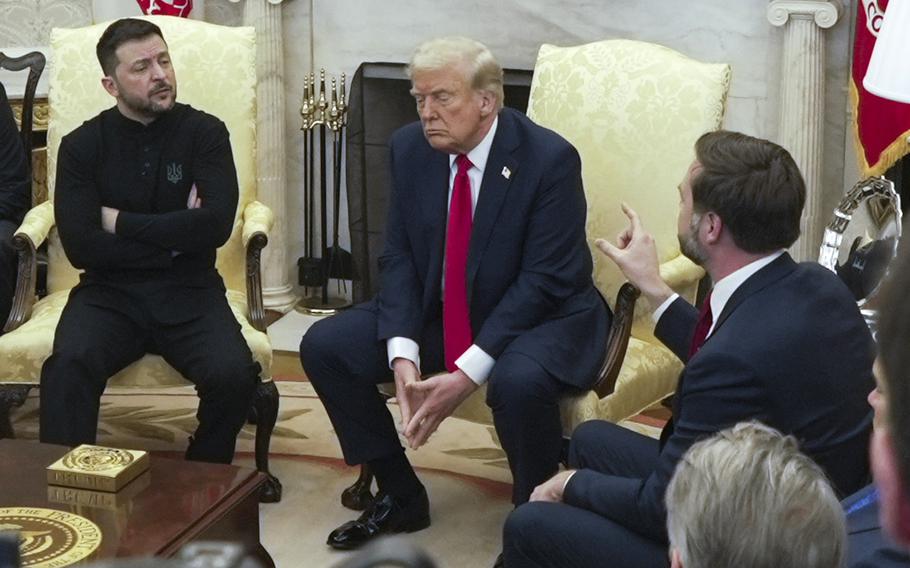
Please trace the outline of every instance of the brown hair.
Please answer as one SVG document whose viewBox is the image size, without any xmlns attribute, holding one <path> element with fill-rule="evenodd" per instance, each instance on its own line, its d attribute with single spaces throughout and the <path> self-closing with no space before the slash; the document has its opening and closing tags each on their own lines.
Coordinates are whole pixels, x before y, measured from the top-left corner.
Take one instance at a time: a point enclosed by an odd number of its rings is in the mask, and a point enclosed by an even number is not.
<svg viewBox="0 0 910 568">
<path fill-rule="evenodd" d="M 107 27 L 101 36 L 96 46 L 96 54 L 105 76 L 113 76 L 114 72 L 119 61 L 115 51 L 123 44 L 130 41 L 143 39 L 151 35 L 156 35 L 164 39 L 160 28 L 155 24 L 146 20 L 131 18 L 123 18 L 115 21 Z"/>
<path fill-rule="evenodd" d="M 800 235 L 800 219 L 806 196 L 805 184 L 798 168 L 790 154 L 782 147 L 769 141 L 730 131 L 718 131 L 703 134 L 695 144 L 696 158 L 703 168 L 692 182 L 694 211 L 701 213 L 712 211 L 718 214 L 739 248 L 749 253 L 765 253 L 789 247 Z"/>
</svg>

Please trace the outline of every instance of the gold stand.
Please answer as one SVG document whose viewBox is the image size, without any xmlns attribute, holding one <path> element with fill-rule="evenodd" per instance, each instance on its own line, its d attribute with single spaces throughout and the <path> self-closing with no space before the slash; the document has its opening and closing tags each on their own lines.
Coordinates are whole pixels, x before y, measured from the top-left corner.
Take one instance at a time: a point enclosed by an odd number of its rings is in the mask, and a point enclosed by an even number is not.
<svg viewBox="0 0 910 568">
<path fill-rule="evenodd" d="M 331 77 L 331 87 L 327 89 L 325 72 L 322 68 L 317 86 L 315 73 L 311 72 L 305 77 L 302 102 L 300 113 L 302 118 L 304 175 L 303 182 L 305 232 L 304 255 L 297 261 L 300 268 L 300 284 L 304 285 L 306 296 L 294 307 L 297 312 L 318 316 L 328 316 L 352 305 L 347 299 L 329 296 L 329 281 L 334 278 L 338 279 L 339 293 L 346 277 L 353 277 L 343 268 L 351 265 L 350 253 L 339 246 L 339 216 L 341 189 L 341 170 L 344 132 L 346 123 L 347 104 L 345 75 L 341 74 L 340 82 Z M 328 177 L 331 170 L 333 202 L 332 242 L 329 242 L 327 206 L 329 199 Z M 315 231 L 318 187 L 318 194 L 320 239 L 317 247 Z M 331 145 L 332 164 L 329 170 L 327 147 L 329 141 Z"/>
<path fill-rule="evenodd" d="M 327 301 L 323 301 L 321 297 L 310 296 L 302 299 L 294 308 L 297 312 L 314 316 L 329 316 L 333 315 L 342 309 L 350 307 L 353 303 L 343 298 L 330 297 Z"/>
</svg>

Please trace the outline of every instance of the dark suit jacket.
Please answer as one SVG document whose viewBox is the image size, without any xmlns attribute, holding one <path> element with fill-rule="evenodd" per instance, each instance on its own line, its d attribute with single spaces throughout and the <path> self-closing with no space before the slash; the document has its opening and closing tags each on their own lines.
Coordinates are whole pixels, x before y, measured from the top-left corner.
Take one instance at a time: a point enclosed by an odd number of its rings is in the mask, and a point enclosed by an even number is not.
<svg viewBox="0 0 910 568">
<path fill-rule="evenodd" d="M 879 518 L 879 508 L 877 499 L 874 503 L 848 514 L 847 519 L 848 546 L 847 553 L 847 567 L 852 568 L 873 568 L 906 567 L 910 566 L 910 555 L 894 543 L 882 530 Z M 868 496 L 875 489 L 872 484 L 859 491 L 841 502 L 845 512 L 849 511 L 854 504 Z"/>
<path fill-rule="evenodd" d="M 21 222 L 31 202 L 31 191 L 27 159 L 4 87 L 0 82 L 0 220 L 12 221 L 17 225 Z"/>
<path fill-rule="evenodd" d="M 799 439 L 801 449 L 822 466 L 841 496 L 861 488 L 868 478 L 867 451 L 872 414 L 865 397 L 875 384 L 872 377 L 873 345 L 870 334 L 848 290 L 834 274 L 815 263 L 796 264 L 786 253 L 750 277 L 734 292 L 717 321 L 714 330 L 698 353 L 688 361 L 680 377 L 674 409 L 675 428 L 661 451 L 658 467 L 647 479 L 618 478 L 582 469 L 573 476 L 566 489 L 565 502 L 597 512 L 629 528 L 656 539 L 666 540 L 664 494 L 677 462 L 693 443 L 744 420 L 755 419 Z M 697 310 L 680 298 L 660 317 L 655 334 L 685 362 L 697 318 Z"/>
<path fill-rule="evenodd" d="M 529 356 L 562 381 L 581 388 L 590 387 L 602 358 L 610 321 L 609 312 L 593 285 L 591 254 L 585 236 L 586 203 L 582 187 L 580 160 L 576 150 L 558 134 L 537 125 L 516 111 L 506 108 L 500 114 L 474 215 L 466 278 L 474 343 L 495 359 L 509 349 Z M 402 336 L 417 341 L 428 322 L 439 315 L 450 167 L 448 154 L 432 149 L 417 122 L 399 129 L 391 139 L 392 190 L 385 248 L 379 260 L 381 287 L 378 297 L 378 339 Z"/>
</svg>

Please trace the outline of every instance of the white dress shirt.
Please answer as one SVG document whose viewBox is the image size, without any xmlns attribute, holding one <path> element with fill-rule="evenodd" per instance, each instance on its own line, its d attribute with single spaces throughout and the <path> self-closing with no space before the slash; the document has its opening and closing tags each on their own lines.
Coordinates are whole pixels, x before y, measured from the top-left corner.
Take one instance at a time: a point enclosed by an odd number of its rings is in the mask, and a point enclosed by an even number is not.
<svg viewBox="0 0 910 568">
<path fill-rule="evenodd" d="M 498 116 L 494 121 L 489 131 L 477 146 L 466 154 L 473 166 L 467 172 L 471 187 L 472 209 L 472 215 L 476 210 L 483 176 L 498 123 Z M 484 384 L 488 378 L 495 363 L 494 359 L 474 343 L 460 356 L 455 361 L 455 365 L 460 369 L 474 382 L 478 385 Z M 414 362 L 419 372 L 420 368 L 419 346 L 413 339 L 398 336 L 388 339 L 387 344 L 388 359 L 390 367 L 395 358 L 404 358 Z M 448 197 L 448 203 L 450 204 L 457 172 L 456 155 L 449 155 L 450 169 Z"/>
<path fill-rule="evenodd" d="M 786 251 L 780 250 L 752 262 L 740 268 L 718 281 L 714 286 L 711 292 L 710 301 L 711 312 L 713 316 L 712 324 L 706 337 L 710 336 L 714 329 L 717 320 L 732 295 L 747 279 L 782 255 Z M 668 308 L 680 295 L 675 293 L 657 308 L 652 315 L 653 322 L 657 323 Z"/>
</svg>

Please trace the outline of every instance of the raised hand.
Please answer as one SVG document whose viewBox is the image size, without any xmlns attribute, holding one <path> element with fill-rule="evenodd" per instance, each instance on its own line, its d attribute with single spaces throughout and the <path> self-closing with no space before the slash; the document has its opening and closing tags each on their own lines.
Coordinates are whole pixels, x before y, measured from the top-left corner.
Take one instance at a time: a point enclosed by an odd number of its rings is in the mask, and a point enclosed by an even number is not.
<svg viewBox="0 0 910 568">
<path fill-rule="evenodd" d="M 617 236 L 617 244 L 614 245 L 602 238 L 595 240 L 596 247 L 617 265 L 629 281 L 641 290 L 655 308 L 674 293 L 661 278 L 655 242 L 652 235 L 645 230 L 637 213 L 624 202 L 621 208 L 631 224 Z"/>
</svg>

